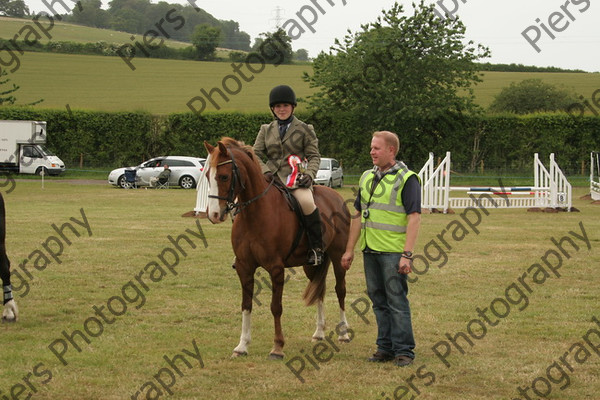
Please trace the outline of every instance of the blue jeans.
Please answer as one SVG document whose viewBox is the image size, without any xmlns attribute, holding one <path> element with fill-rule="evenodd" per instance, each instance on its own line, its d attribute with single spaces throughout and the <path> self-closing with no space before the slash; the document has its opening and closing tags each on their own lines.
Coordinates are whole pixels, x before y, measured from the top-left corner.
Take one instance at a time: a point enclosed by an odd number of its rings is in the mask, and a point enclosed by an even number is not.
<svg viewBox="0 0 600 400">
<path fill-rule="evenodd" d="M 373 304 L 373 309 L 378 327 L 378 331 L 376 343 L 378 351 L 397 356 L 403 355 L 414 359 L 415 340 L 413 334 L 409 302 L 407 297 L 408 289 L 406 275 L 398 273 L 398 265 L 400 258 L 400 253 L 389 253 L 385 254 L 363 253 L 364 259 L 364 267 L 368 294 Z"/>
</svg>

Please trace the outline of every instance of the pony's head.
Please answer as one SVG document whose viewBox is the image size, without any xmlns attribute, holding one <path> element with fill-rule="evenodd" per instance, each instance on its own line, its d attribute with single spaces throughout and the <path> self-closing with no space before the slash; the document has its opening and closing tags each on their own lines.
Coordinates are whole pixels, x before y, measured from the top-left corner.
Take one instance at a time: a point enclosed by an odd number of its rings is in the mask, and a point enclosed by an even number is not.
<svg viewBox="0 0 600 400">
<path fill-rule="evenodd" d="M 260 167 L 251 146 L 245 144 L 229 137 L 224 137 L 214 147 L 205 141 L 204 145 L 210 157 L 206 178 L 209 182 L 209 195 L 207 217 L 213 223 L 220 223 L 224 221 L 227 214 L 236 206 L 236 202 L 241 193 L 245 190 L 249 180 L 249 173 L 260 174 Z"/>
</svg>

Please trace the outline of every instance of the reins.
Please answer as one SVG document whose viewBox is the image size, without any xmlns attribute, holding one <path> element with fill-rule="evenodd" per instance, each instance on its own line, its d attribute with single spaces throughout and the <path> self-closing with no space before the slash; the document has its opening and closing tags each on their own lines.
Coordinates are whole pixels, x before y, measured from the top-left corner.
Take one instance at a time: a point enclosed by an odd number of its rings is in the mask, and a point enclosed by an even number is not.
<svg viewBox="0 0 600 400">
<path fill-rule="evenodd" d="M 235 212 L 231 215 L 235 216 L 241 212 L 244 208 L 263 197 L 273 185 L 274 179 L 272 180 L 262 193 L 249 200 L 242 203 L 235 203 L 235 187 L 238 181 L 240 181 L 241 191 L 245 190 L 245 186 L 239 174 L 239 169 L 235 161 L 232 150 L 228 149 L 228 153 L 232 159 L 216 164 L 217 167 L 231 163 L 232 165 L 231 183 L 227 197 L 212 195 L 208 195 L 209 198 L 215 198 L 221 200 L 225 200 L 227 205 L 226 208 L 226 213 L 231 213 L 235 208 Z"/>
</svg>

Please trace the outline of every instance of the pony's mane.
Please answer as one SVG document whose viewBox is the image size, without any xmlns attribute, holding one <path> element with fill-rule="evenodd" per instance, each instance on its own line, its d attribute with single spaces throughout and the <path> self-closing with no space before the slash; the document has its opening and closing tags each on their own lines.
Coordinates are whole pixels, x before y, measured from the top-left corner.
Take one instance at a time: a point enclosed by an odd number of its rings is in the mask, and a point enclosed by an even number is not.
<svg viewBox="0 0 600 400">
<path fill-rule="evenodd" d="M 244 141 L 239 141 L 233 138 L 229 137 L 223 137 L 219 140 L 227 147 L 241 148 L 250 147 L 250 146 L 245 145 Z"/>
<path fill-rule="evenodd" d="M 248 155 L 248 156 L 260 169 L 260 165 L 257 158 L 255 154 L 252 146 L 246 145 L 243 141 L 239 141 L 233 138 L 229 137 L 222 137 L 220 141 L 226 148 L 232 149 L 236 149 L 241 151 Z M 211 160 L 211 164 L 214 163 L 216 167 L 216 158 L 213 160 Z"/>
</svg>

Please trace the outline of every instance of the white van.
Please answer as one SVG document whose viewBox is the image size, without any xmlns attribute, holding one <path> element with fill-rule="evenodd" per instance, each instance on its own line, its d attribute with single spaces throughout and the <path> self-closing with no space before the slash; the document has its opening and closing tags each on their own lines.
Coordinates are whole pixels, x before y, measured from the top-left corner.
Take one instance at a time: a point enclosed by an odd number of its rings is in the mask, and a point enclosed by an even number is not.
<svg viewBox="0 0 600 400">
<path fill-rule="evenodd" d="M 0 120 L 0 170 L 9 171 L 15 173 L 57 175 L 65 171 L 65 164 L 59 158 L 49 151 L 42 145 L 46 143 L 47 134 L 45 121 Z"/>
</svg>

